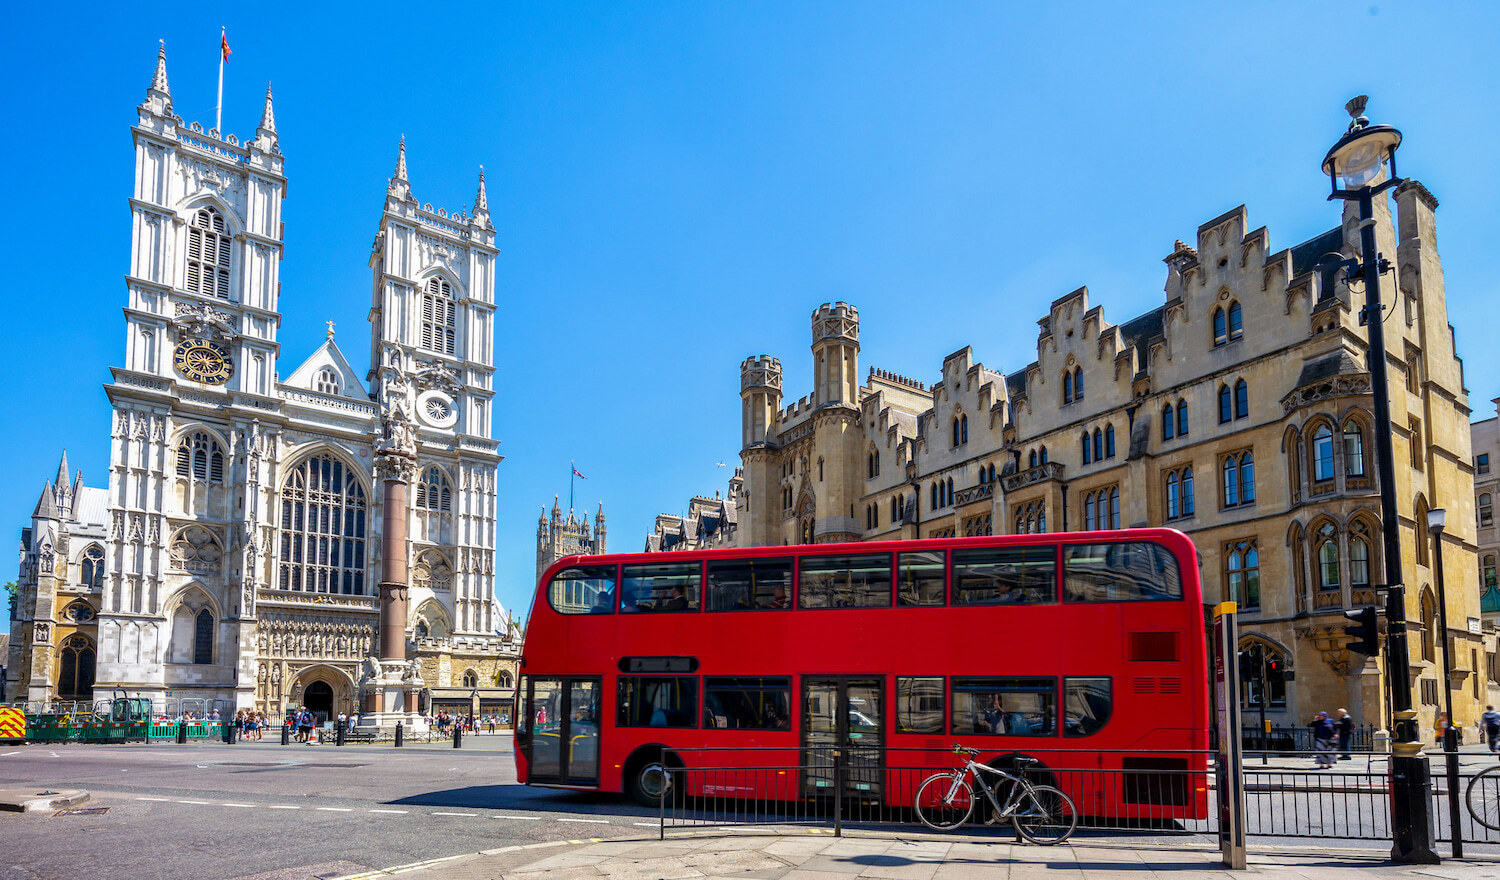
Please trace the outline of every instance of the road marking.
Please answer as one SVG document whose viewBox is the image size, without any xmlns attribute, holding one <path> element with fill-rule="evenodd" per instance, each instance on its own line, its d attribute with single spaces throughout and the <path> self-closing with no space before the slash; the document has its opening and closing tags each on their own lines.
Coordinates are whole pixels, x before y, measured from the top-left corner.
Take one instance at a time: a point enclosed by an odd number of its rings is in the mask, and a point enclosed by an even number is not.
<svg viewBox="0 0 1500 880">
<path fill-rule="evenodd" d="M 654 823 L 636 822 L 631 824 L 636 826 L 647 827 L 652 827 L 654 828 L 659 827 L 659 823 Z"/>
<path fill-rule="evenodd" d="M 22 752 L 17 751 L 15 752 L 5 753 L 4 755 L 0 755 L 0 757 L 7 757 L 19 754 Z"/>
<path fill-rule="evenodd" d="M 273 805 L 269 806 L 270 809 L 293 810 L 300 810 L 301 806 Z"/>
<path fill-rule="evenodd" d="M 560 818 L 555 821 L 562 822 L 585 823 L 596 824 L 610 824 L 608 820 L 581 819 L 573 818 Z"/>
<path fill-rule="evenodd" d="M 171 799 L 154 797 L 136 797 L 135 800 L 140 801 L 166 802 L 170 802 Z"/>
<path fill-rule="evenodd" d="M 502 819 L 509 819 L 531 821 L 540 821 L 542 817 L 532 816 L 525 816 L 501 814 L 497 814 L 493 818 Z"/>
<path fill-rule="evenodd" d="M 409 811 L 402 810 L 380 809 L 371 809 L 367 812 L 374 813 L 397 814 L 407 814 Z"/>
<path fill-rule="evenodd" d="M 200 801 L 196 800 L 177 800 L 176 802 L 181 804 L 202 805 L 207 805 L 211 802 Z"/>
<path fill-rule="evenodd" d="M 472 813 L 444 812 L 434 812 L 430 815 L 449 816 L 472 817 L 479 815 Z"/>
<path fill-rule="evenodd" d="M 322 807 L 317 807 L 314 809 L 321 811 L 327 811 L 348 812 L 352 811 L 352 808 L 344 808 Z"/>
<path fill-rule="evenodd" d="M 219 804 L 222 806 L 230 807 L 247 808 L 251 808 L 255 805 L 249 804 L 233 803 L 226 802 Z"/>
</svg>

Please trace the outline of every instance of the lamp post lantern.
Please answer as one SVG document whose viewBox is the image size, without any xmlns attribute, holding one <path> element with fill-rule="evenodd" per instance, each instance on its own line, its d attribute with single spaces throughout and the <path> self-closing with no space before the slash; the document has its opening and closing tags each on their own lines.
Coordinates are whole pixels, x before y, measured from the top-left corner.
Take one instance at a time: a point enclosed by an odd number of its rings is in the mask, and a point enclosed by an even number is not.
<svg viewBox="0 0 1500 880">
<path fill-rule="evenodd" d="M 1435 568 L 1434 573 L 1439 609 L 1439 635 L 1441 639 L 1443 664 L 1442 674 L 1446 724 L 1443 730 L 1443 744 L 1448 792 L 1458 792 L 1459 766 L 1457 748 L 1458 733 L 1453 712 L 1451 676 L 1452 670 L 1451 647 L 1447 623 L 1445 585 L 1443 566 L 1443 537 L 1446 515 L 1445 509 L 1438 508 L 1427 512 L 1427 525 L 1434 541 Z M 1450 828 L 1458 829 L 1460 816 L 1458 798 L 1449 796 Z M 1452 857 L 1463 858 L 1462 835 L 1455 832 L 1452 836 Z"/>
<path fill-rule="evenodd" d="M 1382 428 L 1374 431 L 1383 537 L 1387 628 L 1386 658 L 1394 721 L 1391 764 L 1392 858 L 1399 863 L 1434 864 L 1440 861 L 1432 847 L 1431 779 L 1412 703 L 1405 600 L 1391 432 L 1383 427 L 1391 424 L 1380 278 L 1391 265 L 1376 250 L 1374 197 L 1402 182 L 1396 175 L 1395 154 L 1402 140 L 1399 130 L 1385 125 L 1371 125 L 1363 114 L 1368 98 L 1359 95 L 1345 106 L 1352 120 L 1345 134 L 1329 149 L 1322 166 L 1331 183 L 1330 200 L 1357 201 L 1359 211 L 1360 261 L 1341 257 L 1322 265 L 1326 285 L 1341 268 L 1350 282 L 1362 278 L 1366 299 L 1361 321 L 1368 327 L 1367 365 L 1370 370 L 1374 423 Z"/>
</svg>

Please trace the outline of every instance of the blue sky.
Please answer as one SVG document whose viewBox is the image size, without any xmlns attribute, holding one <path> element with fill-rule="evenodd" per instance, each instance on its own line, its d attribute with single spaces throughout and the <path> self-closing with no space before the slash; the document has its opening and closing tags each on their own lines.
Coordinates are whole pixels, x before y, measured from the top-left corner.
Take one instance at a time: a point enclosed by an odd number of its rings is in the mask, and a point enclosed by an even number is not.
<svg viewBox="0 0 1500 880">
<path fill-rule="evenodd" d="M 739 457 L 738 363 L 754 353 L 782 358 L 788 398 L 810 390 L 809 315 L 823 301 L 846 300 L 861 309 L 862 371 L 873 365 L 931 382 L 946 354 L 969 344 L 988 367 L 1010 372 L 1035 358 L 1036 322 L 1051 300 L 1084 284 L 1115 323 L 1161 304 L 1165 255 L 1201 223 L 1243 202 L 1280 250 L 1338 223 L 1318 163 L 1348 122 L 1341 105 L 1355 93 L 1371 94 L 1369 116 L 1404 130 L 1400 167 L 1440 198 L 1438 243 L 1475 418 L 1491 416 L 1500 390 L 1500 351 L 1481 331 L 1500 324 L 1492 262 L 1500 232 L 1494 146 L 1500 139 L 1495 56 L 1500 6 L 1476 3 L 1113 4 L 704 2 L 642 3 L 222 5 L 215 19 L 203 4 L 31 4 L 12 12 L 0 59 L 12 123 L 0 147 L 10 204 L 0 223 L 17 253 L 0 358 L 8 430 L 0 432 L 0 507 L 19 531 L 64 448 L 91 486 L 107 483 L 109 408 L 101 386 L 122 358 L 134 109 L 149 82 L 158 39 L 166 39 L 175 111 L 212 125 L 219 24 L 235 50 L 225 75 L 225 131 L 252 135 L 269 80 L 288 173 L 280 371 L 286 377 L 322 340 L 327 319 L 358 370 L 368 366 L 368 252 L 402 133 L 416 198 L 453 210 L 470 205 L 482 163 L 499 244 L 496 436 L 501 440 L 498 595 L 523 614 L 532 588 L 536 518 L 558 493 L 566 506 L 570 459 L 589 479 L 576 485 L 580 509 L 604 502 L 612 551 L 639 550 L 658 512 L 681 513 L 689 496 L 722 489 Z M 5 558 L 0 581 L 15 577 L 14 557 Z"/>
</svg>

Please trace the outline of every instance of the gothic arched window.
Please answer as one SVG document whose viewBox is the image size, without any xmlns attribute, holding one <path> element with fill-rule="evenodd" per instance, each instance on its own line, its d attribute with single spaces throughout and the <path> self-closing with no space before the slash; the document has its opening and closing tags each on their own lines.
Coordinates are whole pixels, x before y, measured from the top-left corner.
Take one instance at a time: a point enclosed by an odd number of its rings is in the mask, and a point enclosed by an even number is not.
<svg viewBox="0 0 1500 880">
<path fill-rule="evenodd" d="M 1325 523 L 1318 531 L 1315 539 L 1317 543 L 1316 552 L 1319 574 L 1319 589 L 1323 591 L 1332 591 L 1340 589 L 1340 558 L 1336 530 L 1331 523 Z"/>
<path fill-rule="evenodd" d="M 223 218 L 213 207 L 206 207 L 196 212 L 188 228 L 186 276 L 186 290 L 227 300 L 230 296 L 230 241 Z"/>
<path fill-rule="evenodd" d="M 1090 438 L 1088 432 L 1084 431 L 1081 438 L 1082 456 L 1083 464 L 1087 464 L 1091 462 L 1091 451 Z"/>
<path fill-rule="evenodd" d="M 91 698 L 93 691 L 95 672 L 95 645 L 87 636 L 75 635 L 69 637 L 62 646 L 59 659 L 58 697 L 68 699 Z"/>
<path fill-rule="evenodd" d="M 1112 424 L 1108 424 L 1105 430 L 1105 458 L 1113 458 L 1115 455 L 1115 431 Z"/>
<path fill-rule="evenodd" d="M 1249 417 L 1248 396 L 1248 385 L 1245 379 L 1241 379 L 1236 382 L 1234 389 L 1234 416 L 1236 420 Z"/>
<path fill-rule="evenodd" d="M 1188 434 L 1189 430 L 1188 408 L 1185 400 L 1179 400 L 1176 409 L 1176 415 L 1177 421 L 1176 432 L 1178 436 L 1184 436 Z"/>
<path fill-rule="evenodd" d="M 1175 426 L 1174 422 L 1172 405 L 1170 403 L 1164 406 L 1162 413 L 1162 440 L 1168 440 L 1173 439 Z"/>
<path fill-rule="evenodd" d="M 1213 341 L 1215 346 L 1222 345 L 1228 341 L 1227 326 L 1227 316 L 1222 308 L 1216 308 L 1213 314 L 1213 331 L 1214 337 Z"/>
<path fill-rule="evenodd" d="M 1325 424 L 1319 426 L 1313 434 L 1313 479 L 1318 482 L 1332 480 L 1334 475 L 1334 457 L 1333 434 L 1329 427 Z"/>
<path fill-rule="evenodd" d="M 85 549 L 81 557 L 81 586 L 91 590 L 101 589 L 104 570 L 104 556 L 102 548 L 97 544 L 90 544 Z"/>
<path fill-rule="evenodd" d="M 462 686 L 470 688 L 478 687 L 478 676 L 476 672 L 472 670 L 467 670 L 464 674 L 462 680 Z"/>
<path fill-rule="evenodd" d="M 214 644 L 214 622 L 212 612 L 205 608 L 198 612 L 194 620 L 193 653 L 193 663 L 201 665 L 213 664 Z"/>
<path fill-rule="evenodd" d="M 453 298 L 452 289 L 447 281 L 438 277 L 428 279 L 422 298 L 421 327 L 421 347 L 441 354 L 452 355 L 456 353 L 456 323 L 457 305 Z"/>
<path fill-rule="evenodd" d="M 1029 452 L 1028 461 L 1028 467 L 1036 467 L 1038 463 L 1038 456 L 1037 451 L 1034 449 Z"/>
<path fill-rule="evenodd" d="M 1256 540 L 1233 542 L 1226 546 L 1225 568 L 1226 578 L 1226 589 L 1225 596 L 1231 598 L 1244 608 L 1258 608 L 1260 600 L 1258 550 Z"/>
<path fill-rule="evenodd" d="M 196 481 L 222 484 L 224 480 L 224 469 L 225 459 L 219 444 L 208 433 L 200 431 L 182 436 L 178 443 L 176 453 L 176 472 L 178 476 L 189 477 Z"/>
<path fill-rule="evenodd" d="M 1047 447 L 1044 445 L 1039 448 L 1039 460 L 1040 464 L 1044 464 L 1048 463 L 1048 452 Z"/>
<path fill-rule="evenodd" d="M 1219 415 L 1219 423 L 1226 423 L 1232 420 L 1233 416 L 1231 392 L 1227 385 L 1221 385 L 1218 393 Z"/>
<path fill-rule="evenodd" d="M 1236 302 L 1232 302 L 1228 310 L 1228 337 L 1231 341 L 1241 338 L 1242 334 L 1242 310 L 1240 304 Z"/>
<path fill-rule="evenodd" d="M 365 550 L 367 505 L 365 492 L 352 471 L 339 459 L 327 452 L 309 458 L 293 468 L 283 483 L 279 570 L 280 589 L 309 592 L 363 595 L 365 591 Z"/>
<path fill-rule="evenodd" d="M 1063 382 L 1063 404 L 1070 404 L 1074 401 L 1073 375 L 1071 371 L 1064 373 Z"/>
</svg>

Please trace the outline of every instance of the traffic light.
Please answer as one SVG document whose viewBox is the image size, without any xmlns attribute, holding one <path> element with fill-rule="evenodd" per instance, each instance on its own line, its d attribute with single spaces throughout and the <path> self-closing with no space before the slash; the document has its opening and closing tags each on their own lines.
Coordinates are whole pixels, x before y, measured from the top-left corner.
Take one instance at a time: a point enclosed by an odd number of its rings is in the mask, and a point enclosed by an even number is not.
<svg viewBox="0 0 1500 880">
<path fill-rule="evenodd" d="M 1345 625 L 1344 632 L 1350 639 L 1346 646 L 1349 650 L 1372 656 L 1379 654 L 1377 609 L 1372 606 L 1344 612 L 1344 616 L 1356 625 Z"/>
<path fill-rule="evenodd" d="M 1284 660 L 1273 657 L 1266 660 L 1266 672 L 1267 684 L 1283 682 L 1284 672 Z"/>
<path fill-rule="evenodd" d="M 1253 681 L 1259 677 L 1259 663 L 1254 653 L 1250 651 L 1238 651 L 1238 675 L 1241 681 Z"/>
</svg>

